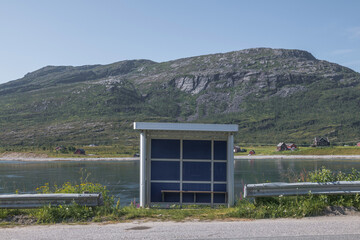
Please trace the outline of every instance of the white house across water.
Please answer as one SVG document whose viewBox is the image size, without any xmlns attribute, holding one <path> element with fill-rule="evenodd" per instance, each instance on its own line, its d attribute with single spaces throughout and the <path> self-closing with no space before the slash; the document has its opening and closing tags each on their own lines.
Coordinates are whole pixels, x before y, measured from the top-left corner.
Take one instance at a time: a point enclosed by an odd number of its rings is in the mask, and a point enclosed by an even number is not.
<svg viewBox="0 0 360 240">
<path fill-rule="evenodd" d="M 230 206 L 234 204 L 234 166 L 233 143 L 233 134 L 238 131 L 238 125 L 218 124 L 164 123 L 134 122 L 134 129 L 141 130 L 140 137 L 140 207 L 159 205 L 160 206 L 171 204 L 207 204 L 212 206 L 218 204 L 226 205 Z"/>
</svg>

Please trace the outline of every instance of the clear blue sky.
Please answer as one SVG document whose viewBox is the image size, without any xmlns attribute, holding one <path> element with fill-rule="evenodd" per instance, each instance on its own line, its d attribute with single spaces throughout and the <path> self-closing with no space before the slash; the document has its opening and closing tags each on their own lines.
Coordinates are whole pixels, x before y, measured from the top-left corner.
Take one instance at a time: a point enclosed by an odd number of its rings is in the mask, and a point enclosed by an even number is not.
<svg viewBox="0 0 360 240">
<path fill-rule="evenodd" d="M 342 64 L 360 73 L 360 0 L 354 0 L 194 0 L 131 0 L 125 1 L 95 0 L 0 0 L 0 83 L 20 78 L 27 73 L 48 65 L 69 65 L 106 64 L 127 59 L 149 59 L 160 62 L 186 57 L 258 47 L 301 49 L 311 52 L 316 58 Z"/>
</svg>

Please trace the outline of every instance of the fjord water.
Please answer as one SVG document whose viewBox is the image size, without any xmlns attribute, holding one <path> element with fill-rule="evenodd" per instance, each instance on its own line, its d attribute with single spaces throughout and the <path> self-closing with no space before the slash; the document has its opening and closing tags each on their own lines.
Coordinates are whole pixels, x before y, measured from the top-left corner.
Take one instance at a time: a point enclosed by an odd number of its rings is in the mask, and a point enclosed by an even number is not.
<svg viewBox="0 0 360 240">
<path fill-rule="evenodd" d="M 0 194 L 13 193 L 17 191 L 20 193 L 35 193 L 35 189 L 47 183 L 51 186 L 55 184 L 59 185 L 68 182 L 80 184 L 80 178 L 87 178 L 88 182 L 99 183 L 105 185 L 111 193 L 120 199 L 121 205 L 126 205 L 135 199 L 138 200 L 139 192 L 139 161 L 101 161 L 63 162 L 59 161 L 53 162 L 31 162 L 9 161 L 0 161 Z M 350 172 L 352 168 L 360 169 L 360 160 L 349 160 L 299 159 L 244 159 L 240 160 L 235 160 L 235 194 L 238 199 L 242 192 L 244 184 L 252 183 L 273 182 L 290 182 L 294 180 L 294 176 L 303 172 L 307 172 L 317 170 L 324 166 L 335 171 Z"/>
</svg>

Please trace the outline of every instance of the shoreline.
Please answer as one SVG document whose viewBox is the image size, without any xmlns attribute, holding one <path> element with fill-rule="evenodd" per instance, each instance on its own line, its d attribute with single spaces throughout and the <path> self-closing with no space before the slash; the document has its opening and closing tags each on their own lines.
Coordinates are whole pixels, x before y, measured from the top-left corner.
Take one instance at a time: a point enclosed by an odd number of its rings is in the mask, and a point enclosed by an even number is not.
<svg viewBox="0 0 360 240">
<path fill-rule="evenodd" d="M 0 156 L 0 161 L 15 161 L 34 162 L 69 161 L 76 161 L 74 162 L 81 161 L 139 161 L 139 157 L 108 157 L 110 158 L 102 157 L 97 158 L 95 157 L 90 157 L 68 158 L 60 158 L 46 157 L 40 156 L 42 157 L 9 156 Z M 360 155 L 256 155 L 254 156 L 234 156 L 234 160 L 254 160 L 258 159 L 262 160 L 269 159 L 360 159 Z"/>
<path fill-rule="evenodd" d="M 253 156 L 234 156 L 235 161 L 236 160 L 245 159 L 359 159 L 360 161 L 360 155 L 257 155 Z"/>
<path fill-rule="evenodd" d="M 111 157 L 107 158 L 102 157 L 100 158 L 91 157 L 85 158 L 87 157 L 71 158 L 61 158 L 41 157 L 28 157 L 30 158 L 24 157 L 0 157 L 0 161 L 20 161 L 39 162 L 43 162 L 50 161 L 48 162 L 55 161 L 103 161 L 137 161 L 140 159 L 137 157 L 127 157 L 115 158 Z"/>
</svg>

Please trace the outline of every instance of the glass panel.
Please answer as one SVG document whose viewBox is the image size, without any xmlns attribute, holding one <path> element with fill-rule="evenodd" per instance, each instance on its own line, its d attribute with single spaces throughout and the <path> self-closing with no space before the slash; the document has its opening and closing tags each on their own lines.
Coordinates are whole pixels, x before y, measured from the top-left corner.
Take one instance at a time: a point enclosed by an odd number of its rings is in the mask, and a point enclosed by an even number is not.
<svg viewBox="0 0 360 240">
<path fill-rule="evenodd" d="M 159 139 L 152 139 L 151 142 L 151 158 L 168 159 L 179 159 L 180 157 L 180 140 Z"/>
<path fill-rule="evenodd" d="M 203 140 L 184 140 L 183 143 L 183 159 L 204 159 L 211 160 L 211 141 Z"/>
<path fill-rule="evenodd" d="M 226 163 L 220 162 L 215 162 L 214 165 L 214 181 L 224 181 L 228 180 L 226 178 L 227 168 Z"/>
<path fill-rule="evenodd" d="M 180 180 L 180 161 L 151 161 L 151 180 Z"/>
<path fill-rule="evenodd" d="M 209 162 L 183 162 L 183 180 L 186 181 L 211 181 L 211 163 Z"/>
<path fill-rule="evenodd" d="M 227 141 L 214 141 L 214 160 L 226 160 L 227 158 Z"/>
<path fill-rule="evenodd" d="M 178 183 L 151 183 L 151 202 L 162 202 L 162 195 L 161 190 L 179 190 L 180 188 L 180 184 Z M 165 200 L 173 202 L 180 202 L 180 195 L 177 193 L 171 194 L 173 193 L 165 193 Z"/>
</svg>

